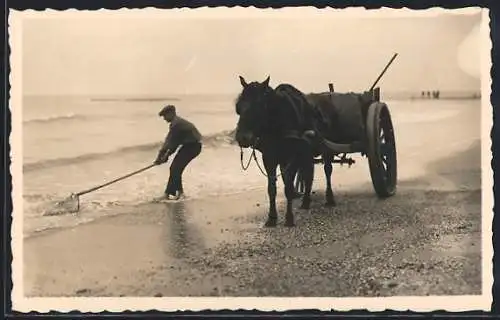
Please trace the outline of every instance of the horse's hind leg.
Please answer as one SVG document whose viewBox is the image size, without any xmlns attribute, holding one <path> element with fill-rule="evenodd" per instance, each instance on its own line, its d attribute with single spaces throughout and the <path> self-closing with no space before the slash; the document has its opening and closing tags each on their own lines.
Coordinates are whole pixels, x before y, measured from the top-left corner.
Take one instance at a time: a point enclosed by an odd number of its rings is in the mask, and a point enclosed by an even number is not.
<svg viewBox="0 0 500 320">
<path fill-rule="evenodd" d="M 295 187 L 294 185 L 295 191 L 294 198 L 300 198 L 301 196 L 301 194 L 299 190 L 298 189 L 302 188 L 303 180 L 303 174 L 301 170 L 297 169 L 295 173 L 294 174 L 294 183 L 296 183 Z"/>
<path fill-rule="evenodd" d="M 335 206 L 336 204 L 332 188 L 331 179 L 332 174 L 333 170 L 333 162 L 334 158 L 333 155 L 329 154 L 325 154 L 323 155 L 324 165 L 324 169 L 327 187 L 326 188 L 326 201 L 325 205 L 328 206 Z"/>
<path fill-rule="evenodd" d="M 302 169 L 304 182 L 305 183 L 304 188 L 304 194 L 302 198 L 301 210 L 302 209 L 308 209 L 310 208 L 311 198 L 311 193 L 314 175 L 314 163 L 311 157 L 311 161 L 307 161 L 307 162 L 303 167 Z"/>
</svg>

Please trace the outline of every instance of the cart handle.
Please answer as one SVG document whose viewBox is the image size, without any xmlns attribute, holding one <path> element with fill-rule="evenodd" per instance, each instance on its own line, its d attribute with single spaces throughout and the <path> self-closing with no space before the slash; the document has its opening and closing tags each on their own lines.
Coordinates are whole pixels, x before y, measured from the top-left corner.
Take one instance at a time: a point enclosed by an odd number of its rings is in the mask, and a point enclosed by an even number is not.
<svg viewBox="0 0 500 320">
<path fill-rule="evenodd" d="M 398 53 L 395 53 L 391 59 L 380 74 L 371 87 L 369 91 L 372 91 L 377 84 L 381 78 L 385 73 L 389 67 L 395 59 L 397 57 Z"/>
</svg>

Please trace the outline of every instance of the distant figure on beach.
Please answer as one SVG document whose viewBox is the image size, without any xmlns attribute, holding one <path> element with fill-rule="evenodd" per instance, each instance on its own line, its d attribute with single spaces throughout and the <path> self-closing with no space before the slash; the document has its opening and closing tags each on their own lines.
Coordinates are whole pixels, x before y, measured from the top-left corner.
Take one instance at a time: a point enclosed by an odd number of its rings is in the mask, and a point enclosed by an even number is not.
<svg viewBox="0 0 500 320">
<path fill-rule="evenodd" d="M 166 122 L 170 123 L 170 129 L 164 143 L 158 153 L 158 155 L 154 163 L 158 165 L 165 163 L 172 154 L 181 146 L 170 166 L 170 176 L 163 196 L 156 200 L 177 200 L 184 197 L 184 193 L 182 181 L 182 174 L 187 165 L 201 153 L 202 145 L 201 140 L 202 136 L 196 127 L 190 122 L 180 117 L 176 113 L 176 109 L 174 105 L 167 105 L 159 112 L 159 116 L 163 118 Z"/>
<path fill-rule="evenodd" d="M 432 96 L 432 99 L 439 99 L 440 93 L 440 91 L 438 90 L 434 91 L 431 92 Z"/>
</svg>

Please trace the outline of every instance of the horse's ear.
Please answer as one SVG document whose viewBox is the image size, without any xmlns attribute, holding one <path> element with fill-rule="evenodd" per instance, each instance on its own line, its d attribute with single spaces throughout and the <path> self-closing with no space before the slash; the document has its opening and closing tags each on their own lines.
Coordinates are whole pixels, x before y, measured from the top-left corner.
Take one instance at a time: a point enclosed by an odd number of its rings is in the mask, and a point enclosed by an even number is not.
<svg viewBox="0 0 500 320">
<path fill-rule="evenodd" d="M 269 75 L 264 82 L 262 84 L 267 87 L 269 85 L 270 77 Z"/>
<path fill-rule="evenodd" d="M 241 85 L 245 88 L 247 87 L 247 84 L 245 80 L 242 76 L 239 76 L 240 81 Z"/>
</svg>

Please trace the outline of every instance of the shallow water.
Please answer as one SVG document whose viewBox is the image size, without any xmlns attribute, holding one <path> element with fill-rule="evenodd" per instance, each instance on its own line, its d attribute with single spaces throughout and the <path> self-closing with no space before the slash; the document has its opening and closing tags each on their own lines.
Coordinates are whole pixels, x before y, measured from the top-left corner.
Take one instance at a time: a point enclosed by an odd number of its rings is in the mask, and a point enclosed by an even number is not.
<svg viewBox="0 0 500 320">
<path fill-rule="evenodd" d="M 228 143 L 227 133 L 235 127 L 237 119 L 234 113 L 233 96 L 198 97 L 188 96 L 172 100 L 158 100 L 110 101 L 94 100 L 89 97 L 25 97 L 23 106 L 24 190 L 23 198 L 24 228 L 26 235 L 49 228 L 72 226 L 110 214 L 116 214 L 117 210 L 107 210 L 122 205 L 131 205 L 150 200 L 162 193 L 168 176 L 168 164 L 154 168 L 110 186 L 80 197 L 82 207 L 79 215 L 43 216 L 44 210 L 53 206 L 53 202 L 65 198 L 71 193 L 87 189 L 148 165 L 155 159 L 159 145 L 168 131 L 168 125 L 156 115 L 163 104 L 173 103 L 177 106 L 179 114 L 197 125 L 204 136 L 205 141 L 202 153 L 184 172 L 184 185 L 189 198 L 211 197 L 258 188 L 266 188 L 266 179 L 253 162 L 247 172 L 240 168 L 240 149 Z M 398 156 L 418 152 L 411 147 L 422 143 L 417 133 L 429 126 L 436 129 L 436 122 L 449 119 L 451 123 L 465 112 L 472 114 L 478 119 L 479 101 L 398 100 L 388 102 L 396 129 Z M 355 156 L 358 162 L 352 169 L 342 168 L 334 169 L 337 175 L 334 184 L 346 183 L 344 176 L 352 183 L 370 182 L 366 160 Z M 457 122 L 453 133 L 465 138 L 479 136 L 473 131 L 480 127 Z M 323 173 L 318 166 L 315 179 L 321 183 L 323 179 Z M 247 150 L 245 160 L 251 155 Z M 322 188 L 317 183 L 314 188 Z"/>
</svg>

